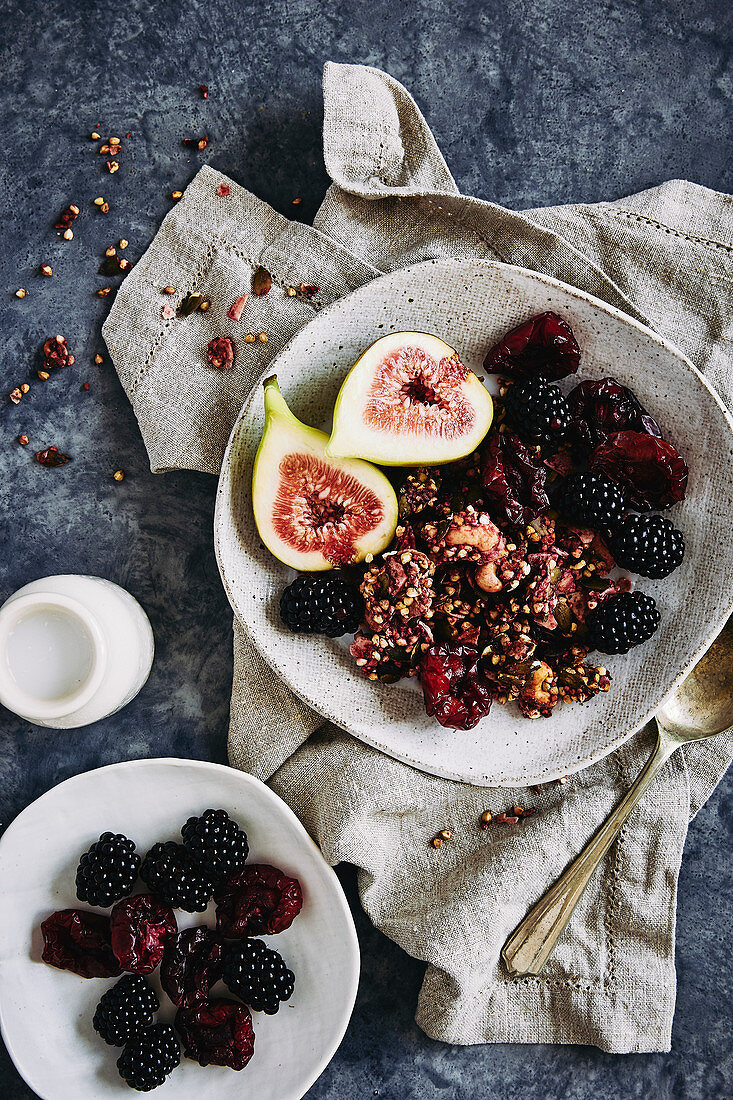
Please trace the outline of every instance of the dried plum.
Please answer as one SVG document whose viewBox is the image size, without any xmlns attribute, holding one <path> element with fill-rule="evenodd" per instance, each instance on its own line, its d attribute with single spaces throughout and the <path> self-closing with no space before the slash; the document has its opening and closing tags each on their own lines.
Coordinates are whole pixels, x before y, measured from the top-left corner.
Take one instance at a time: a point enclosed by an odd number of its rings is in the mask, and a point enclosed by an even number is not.
<svg viewBox="0 0 733 1100">
<path fill-rule="evenodd" d="M 503 432 L 492 435 L 484 451 L 481 470 L 486 502 L 497 513 L 516 525 L 523 526 L 550 508 L 546 488 L 546 471 L 539 453 L 528 448 L 514 433 Z"/>
<path fill-rule="evenodd" d="M 484 370 L 516 380 L 541 376 L 550 381 L 554 381 L 576 372 L 580 362 L 580 350 L 569 324 L 554 312 L 545 312 L 530 319 L 509 332 L 489 351 L 484 360 Z"/>
<path fill-rule="evenodd" d="M 441 725 L 452 728 L 467 730 L 472 728 L 489 713 L 492 699 L 491 690 L 479 668 L 479 653 L 475 646 L 438 644 L 431 646 L 423 656 L 419 670 L 419 675 L 423 690 L 426 713 L 431 716 L 435 716 Z"/>
<path fill-rule="evenodd" d="M 590 470 L 603 472 L 623 489 L 630 505 L 641 511 L 664 509 L 684 499 L 688 477 L 688 466 L 675 447 L 666 441 L 640 432 L 624 431 L 610 435 L 605 443 L 600 444 L 589 457 Z"/>
<path fill-rule="evenodd" d="M 223 943 L 211 929 L 202 926 L 181 931 L 176 938 L 171 937 L 166 943 L 160 971 L 161 985 L 173 1003 L 180 1007 L 188 1008 L 208 998 L 209 989 L 221 978 L 223 959 Z"/>
<path fill-rule="evenodd" d="M 121 970 L 112 948 L 110 932 L 110 917 L 83 910 L 65 909 L 54 913 L 41 923 L 44 946 L 42 956 L 43 961 L 57 968 L 71 971 L 85 978 L 98 977 L 108 978 L 119 975 Z"/>
<path fill-rule="evenodd" d="M 623 431 L 634 431 L 661 438 L 662 433 L 657 423 L 644 409 L 631 391 L 613 378 L 607 378 L 597 381 L 582 381 L 570 392 L 567 399 L 572 419 L 570 434 L 574 442 L 591 448 L 606 441 L 609 435 Z"/>
<path fill-rule="evenodd" d="M 110 920 L 112 949 L 122 969 L 133 973 L 150 974 L 158 965 L 163 957 L 166 941 L 177 934 L 177 924 L 172 908 L 150 894 L 139 894 L 117 903 L 111 911 Z"/>
<path fill-rule="evenodd" d="M 253 1056 L 255 1040 L 250 1011 L 245 1005 L 225 998 L 215 998 L 190 1008 L 180 1008 L 176 1014 L 175 1026 L 183 1042 L 185 1055 L 203 1066 L 214 1065 L 223 1066 L 236 1070 L 242 1070 Z"/>
<path fill-rule="evenodd" d="M 226 937 L 239 938 L 244 936 L 279 933 L 290 926 L 302 907 L 302 892 L 298 880 L 290 877 L 279 869 L 268 865 L 252 864 L 225 877 L 216 889 L 214 896 L 217 906 L 217 931 Z"/>
</svg>

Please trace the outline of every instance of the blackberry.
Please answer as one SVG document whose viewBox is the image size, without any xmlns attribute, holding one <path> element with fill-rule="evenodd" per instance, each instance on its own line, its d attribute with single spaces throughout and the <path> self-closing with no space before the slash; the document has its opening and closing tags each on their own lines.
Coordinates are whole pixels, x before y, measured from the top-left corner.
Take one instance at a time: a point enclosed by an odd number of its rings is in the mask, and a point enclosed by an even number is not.
<svg viewBox="0 0 733 1100">
<path fill-rule="evenodd" d="M 247 836 L 223 809 L 208 809 L 199 817 L 191 816 L 181 830 L 184 845 L 195 862 L 203 865 L 215 880 L 244 866 L 249 852 Z"/>
<path fill-rule="evenodd" d="M 135 843 L 122 834 L 105 833 L 81 856 L 76 875 L 76 886 L 77 898 L 92 905 L 106 908 L 131 893 L 138 876 L 140 857 L 135 851 Z"/>
<path fill-rule="evenodd" d="M 123 977 L 103 995 L 96 1009 L 93 1021 L 94 1028 L 105 1042 L 111 1045 L 122 1046 L 133 1036 L 153 1023 L 155 1013 L 159 1007 L 159 1000 L 156 994 L 141 975 L 129 974 Z"/>
<path fill-rule="evenodd" d="M 655 579 L 665 578 L 680 566 L 684 556 L 684 538 L 682 532 L 675 528 L 669 518 L 656 515 L 640 515 L 630 514 L 614 527 L 609 546 L 617 565 L 640 575 Z"/>
<path fill-rule="evenodd" d="M 223 980 L 231 992 L 238 997 L 253 1010 L 273 1014 L 278 1011 L 280 1002 L 290 999 L 294 989 L 295 977 L 278 952 L 267 947 L 261 939 L 246 939 L 230 948 L 225 958 L 223 970 Z"/>
<path fill-rule="evenodd" d="M 511 386 L 504 399 L 505 414 L 518 434 L 523 438 L 534 443 L 547 444 L 557 442 L 570 426 L 571 420 L 570 411 L 566 400 L 558 386 L 548 383 L 544 378 L 534 378 Z"/>
<path fill-rule="evenodd" d="M 356 586 L 338 572 L 328 574 L 304 575 L 298 577 L 283 591 L 280 602 L 280 613 L 282 621 L 293 633 L 322 634 L 332 637 L 355 633 L 363 616 L 363 600 Z"/>
<path fill-rule="evenodd" d="M 593 648 L 608 654 L 625 653 L 633 647 L 647 641 L 657 630 L 660 620 L 660 613 L 653 598 L 640 592 L 617 594 L 602 601 L 588 613 L 586 623 Z"/>
<path fill-rule="evenodd" d="M 156 1023 L 135 1034 L 126 1044 L 116 1063 L 121 1076 L 130 1087 L 138 1091 L 147 1092 L 163 1084 L 167 1076 L 180 1064 L 180 1047 L 172 1026 Z"/>
<path fill-rule="evenodd" d="M 139 872 L 152 894 L 170 906 L 190 912 L 201 912 L 205 910 L 213 893 L 214 882 L 207 870 L 194 862 L 184 845 L 173 842 L 158 843 L 154 845 L 146 855 Z"/>
<path fill-rule="evenodd" d="M 622 520 L 626 507 L 622 491 L 616 484 L 604 475 L 587 472 L 571 474 L 557 492 L 554 504 L 565 519 L 573 523 L 594 528 L 605 529 L 612 528 Z"/>
</svg>

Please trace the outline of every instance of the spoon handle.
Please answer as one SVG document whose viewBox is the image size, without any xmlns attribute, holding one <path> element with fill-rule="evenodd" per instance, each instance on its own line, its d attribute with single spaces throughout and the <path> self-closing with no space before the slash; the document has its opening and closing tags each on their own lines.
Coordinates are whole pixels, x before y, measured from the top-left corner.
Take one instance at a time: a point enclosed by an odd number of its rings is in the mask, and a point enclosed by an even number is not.
<svg viewBox="0 0 733 1100">
<path fill-rule="evenodd" d="M 578 856 L 568 866 L 556 883 L 533 907 L 510 936 L 502 949 L 501 956 L 510 975 L 516 977 L 539 974 L 570 918 L 595 869 L 619 833 L 622 827 L 665 762 L 679 744 L 676 740 L 669 738 L 660 729 L 655 749 L 634 783 L 616 808 Z"/>
</svg>

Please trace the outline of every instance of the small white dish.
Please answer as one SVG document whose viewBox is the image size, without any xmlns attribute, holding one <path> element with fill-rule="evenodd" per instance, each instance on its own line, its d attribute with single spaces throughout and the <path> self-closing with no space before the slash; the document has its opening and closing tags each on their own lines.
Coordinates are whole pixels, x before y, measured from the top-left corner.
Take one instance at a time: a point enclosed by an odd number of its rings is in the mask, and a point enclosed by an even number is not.
<svg viewBox="0 0 733 1100">
<path fill-rule="evenodd" d="M 339 1046 L 353 1010 L 359 975 L 359 951 L 353 920 L 338 879 L 290 808 L 258 779 L 222 765 L 175 759 L 130 761 L 84 773 L 57 785 L 21 813 L 0 839 L 0 1025 L 5 1043 L 19 1073 L 42 1100 L 120 1100 L 135 1095 L 120 1078 L 115 1064 L 121 1048 L 107 1046 L 93 1031 L 92 1018 L 100 996 L 118 979 L 85 979 L 42 963 L 40 922 L 58 908 L 89 908 L 76 900 L 74 882 L 78 857 L 104 831 L 121 832 L 135 840 L 141 855 L 157 840 L 175 839 L 187 817 L 209 808 L 224 807 L 248 834 L 251 861 L 270 863 L 297 877 L 303 889 L 304 907 L 289 929 L 264 939 L 281 953 L 297 976 L 294 994 L 273 1017 L 254 1012 L 255 1054 L 243 1071 L 205 1067 L 183 1057 L 180 1065 L 153 1095 L 188 1100 L 227 1100 L 246 1096 L 264 1100 L 299 1100 L 321 1074 Z M 206 914 L 175 913 L 180 927 L 214 923 L 212 906 Z M 150 979 L 161 997 L 160 1020 L 171 1022 L 176 1009 L 161 992 L 156 972 Z M 230 996 L 223 985 L 215 986 L 213 996 Z"/>
<path fill-rule="evenodd" d="M 149 676 L 154 654 L 154 640 L 151 625 L 141 605 L 123 587 L 101 577 L 65 574 L 46 577 L 30 582 L 10 596 L 0 608 L 0 704 L 34 724 L 59 729 L 79 728 L 114 714 L 133 699 L 141 689 Z"/>
<path fill-rule="evenodd" d="M 360 676 L 342 640 L 291 634 L 278 619 L 279 595 L 293 575 L 262 546 L 252 518 L 251 469 L 264 422 L 261 386 L 256 384 L 232 432 L 220 475 L 215 521 L 215 545 L 220 571 L 232 606 L 262 656 L 295 693 L 320 714 L 367 743 L 426 772 L 479 785 L 520 786 L 548 781 L 580 770 L 619 746 L 648 721 L 663 699 L 685 676 L 720 630 L 733 607 L 733 431 L 729 414 L 696 367 L 669 343 L 613 307 L 555 279 L 506 264 L 488 261 L 435 259 L 382 276 L 321 311 L 270 363 L 266 374 L 276 373 L 283 394 L 294 413 L 306 423 L 326 428 L 341 383 L 361 351 L 389 331 L 432 331 L 457 350 L 465 364 L 481 376 L 484 354 L 505 332 L 536 314 L 551 309 L 569 320 L 582 351 L 579 373 L 562 383 L 566 390 L 581 380 L 613 376 L 631 389 L 686 458 L 690 471 L 687 500 L 667 513 L 683 531 L 687 550 L 682 567 L 664 581 L 637 580 L 638 589 L 655 596 L 663 618 L 654 638 L 624 656 L 602 657 L 612 676 L 611 691 L 582 705 L 559 705 L 549 719 L 525 720 L 514 707 L 494 706 L 489 716 L 468 732 L 445 729 L 425 714 L 421 695 L 410 681 L 389 685 L 370 682 Z"/>
</svg>

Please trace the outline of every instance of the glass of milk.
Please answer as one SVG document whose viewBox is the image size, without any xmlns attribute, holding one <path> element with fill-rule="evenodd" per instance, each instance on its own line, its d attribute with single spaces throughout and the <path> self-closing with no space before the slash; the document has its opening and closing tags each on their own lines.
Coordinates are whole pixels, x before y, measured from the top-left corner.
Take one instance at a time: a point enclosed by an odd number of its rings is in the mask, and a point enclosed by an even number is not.
<svg viewBox="0 0 733 1100">
<path fill-rule="evenodd" d="M 101 578 L 63 574 L 35 581 L 21 588 L 0 607 L 0 704 L 35 724 L 57 728 L 77 728 L 111 715 L 134 698 L 148 678 L 155 648 L 149 620 L 139 603 L 121 587 Z"/>
</svg>

